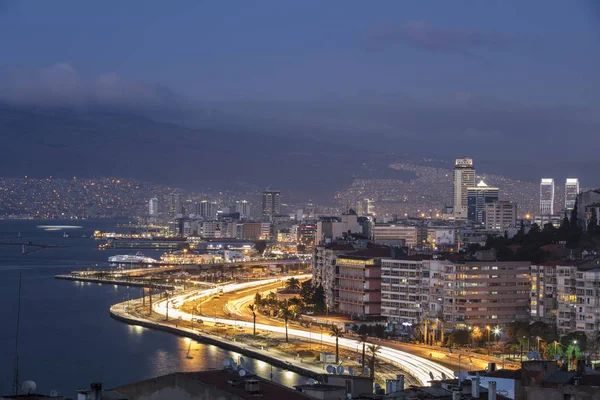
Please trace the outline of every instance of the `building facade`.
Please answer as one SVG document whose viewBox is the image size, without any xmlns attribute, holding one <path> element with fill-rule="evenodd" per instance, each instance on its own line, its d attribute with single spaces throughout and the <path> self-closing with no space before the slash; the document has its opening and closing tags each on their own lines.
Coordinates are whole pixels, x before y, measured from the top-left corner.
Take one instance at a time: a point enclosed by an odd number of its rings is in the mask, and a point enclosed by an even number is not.
<svg viewBox="0 0 600 400">
<path fill-rule="evenodd" d="M 380 244 L 405 246 L 410 248 L 417 247 L 417 226 L 404 225 L 399 223 L 375 223 L 372 228 L 374 242 Z"/>
<path fill-rule="evenodd" d="M 485 230 L 502 231 L 507 229 L 516 227 L 517 223 L 517 216 L 518 208 L 517 204 L 509 201 L 497 201 L 485 204 Z"/>
<path fill-rule="evenodd" d="M 397 329 L 403 326 L 416 324 L 426 319 L 434 319 L 442 316 L 443 306 L 443 261 L 437 260 L 413 258 L 403 258 L 399 259 L 382 259 L 381 264 L 381 312 Z"/>
<path fill-rule="evenodd" d="M 244 200 L 240 200 L 242 201 L 236 201 L 236 212 L 240 214 L 240 218 L 243 219 L 247 219 L 249 216 L 250 211 L 250 207 L 248 201 Z"/>
<path fill-rule="evenodd" d="M 325 302 L 328 309 L 334 310 L 335 304 L 334 287 L 336 283 L 336 270 L 337 256 L 349 253 L 356 251 L 352 245 L 345 243 L 334 243 L 332 244 L 323 244 L 315 246 L 312 264 L 313 274 L 313 287 L 322 286 L 325 294 Z"/>
<path fill-rule="evenodd" d="M 444 320 L 453 321 L 455 326 L 473 326 L 504 325 L 514 321 L 529 321 L 530 311 L 530 262 L 500 262 L 482 261 L 472 262 L 465 262 L 449 263 L 444 265 L 444 304 L 443 308 Z"/>
<path fill-rule="evenodd" d="M 553 178 L 542 178 L 540 186 L 540 215 L 554 215 L 554 193 L 555 187 Z"/>
<path fill-rule="evenodd" d="M 155 197 L 150 199 L 148 204 L 149 208 L 149 214 L 150 216 L 154 216 L 158 215 L 158 198 Z"/>
<path fill-rule="evenodd" d="M 570 210 L 574 209 L 577 197 L 579 193 L 579 182 L 578 178 L 567 178 L 565 185 L 565 204 L 564 206 L 565 210 Z"/>
<path fill-rule="evenodd" d="M 458 158 L 455 162 L 455 166 L 453 174 L 453 191 L 454 217 L 457 219 L 467 219 L 468 213 L 468 196 L 467 192 L 469 187 L 475 187 L 475 170 L 473 164 L 473 160 L 470 158 Z"/>
<path fill-rule="evenodd" d="M 476 187 L 470 187 L 467 189 L 468 217 L 468 221 L 484 224 L 485 222 L 485 205 L 491 203 L 499 201 L 499 188 L 490 187 L 481 180 Z"/>
<path fill-rule="evenodd" d="M 277 191 L 268 190 L 263 192 L 262 205 L 262 218 L 264 222 L 270 222 L 273 216 L 281 214 L 281 204 L 280 193 L 281 192 Z"/>
</svg>

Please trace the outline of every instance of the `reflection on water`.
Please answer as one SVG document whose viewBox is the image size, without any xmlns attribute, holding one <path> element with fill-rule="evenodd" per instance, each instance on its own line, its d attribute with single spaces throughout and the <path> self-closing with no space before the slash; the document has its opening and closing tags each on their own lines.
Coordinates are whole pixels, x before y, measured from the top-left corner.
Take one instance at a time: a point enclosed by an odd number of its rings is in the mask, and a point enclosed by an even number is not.
<svg viewBox="0 0 600 400">
<path fill-rule="evenodd" d="M 54 280 L 54 275 L 104 262 L 120 251 L 102 251 L 97 249 L 97 242 L 90 239 L 65 239 L 59 233 L 36 228 L 36 221 L 0 221 L 0 236 L 13 232 L 21 232 L 23 237 L 36 243 L 68 244 L 72 247 L 50 249 L 23 256 L 17 246 L 0 246 L 0 310 L 0 320 L 6 328 L 0 331 L 0 394 L 11 393 L 12 361 L 13 356 L 19 273 L 23 275 L 21 315 L 20 356 L 20 376 L 25 380 L 35 380 L 39 393 L 48 394 L 52 388 L 69 397 L 75 397 L 75 389 L 88 387 L 91 382 L 100 381 L 108 388 L 178 371 L 194 371 L 211 368 L 221 368 L 224 360 L 231 357 L 239 361 L 239 354 L 192 341 L 168 333 L 125 324 L 110 318 L 108 308 L 126 298 L 138 296 L 138 291 L 120 286 Z M 272 368 L 273 380 L 289 386 L 306 382 L 307 378 L 276 368 Z M 246 368 L 264 378 L 270 379 L 271 366 L 264 362 L 244 357 Z M 81 221 L 84 232 L 102 229 L 96 222 Z"/>
</svg>

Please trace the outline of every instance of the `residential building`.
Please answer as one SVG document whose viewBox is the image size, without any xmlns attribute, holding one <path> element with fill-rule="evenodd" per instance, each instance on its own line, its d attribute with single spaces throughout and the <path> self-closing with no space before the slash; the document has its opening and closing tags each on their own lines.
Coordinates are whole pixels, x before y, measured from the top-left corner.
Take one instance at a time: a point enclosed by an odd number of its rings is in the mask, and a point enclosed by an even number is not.
<svg viewBox="0 0 600 400">
<path fill-rule="evenodd" d="M 480 181 L 476 187 L 471 187 L 467 188 L 468 208 L 468 221 L 484 224 L 485 222 L 485 205 L 489 203 L 497 202 L 499 198 L 499 188 L 489 187 L 484 181 Z"/>
<path fill-rule="evenodd" d="M 399 259 L 386 258 L 381 260 L 381 314 L 387 318 L 398 330 L 407 324 L 412 325 L 429 318 L 442 317 L 443 293 L 444 261 L 418 257 L 403 257 Z"/>
<path fill-rule="evenodd" d="M 334 297 L 334 292 L 337 256 L 344 254 L 354 252 L 355 249 L 350 243 L 339 243 L 323 244 L 315 246 L 312 263 L 313 275 L 313 286 L 316 287 L 320 285 L 324 288 L 326 306 L 333 311 L 335 306 Z"/>
<path fill-rule="evenodd" d="M 281 214 L 281 208 L 280 191 L 268 190 L 263 192 L 262 207 L 262 218 L 264 222 L 270 222 L 273 216 Z"/>
<path fill-rule="evenodd" d="M 352 209 L 340 217 L 329 217 L 321 218 L 317 223 L 316 239 L 318 243 L 326 243 L 335 241 L 337 239 L 343 238 L 345 234 L 359 234 L 363 232 L 358 221 L 358 217 Z"/>
<path fill-rule="evenodd" d="M 540 215 L 554 215 L 554 191 L 555 193 L 554 178 L 542 178 L 540 186 Z"/>
<path fill-rule="evenodd" d="M 484 208 L 485 222 L 485 229 L 495 231 L 503 231 L 517 226 L 517 204 L 509 201 L 495 201 L 490 203 L 486 203 Z"/>
<path fill-rule="evenodd" d="M 585 333 L 589 335 L 600 331 L 600 262 L 596 260 L 595 265 L 577 268 L 576 276 L 576 294 L 577 298 L 576 309 L 576 331 Z"/>
<path fill-rule="evenodd" d="M 374 209 L 375 201 L 367 198 L 365 199 L 358 200 L 357 205 L 356 211 L 359 216 L 371 216 L 375 215 Z"/>
<path fill-rule="evenodd" d="M 410 248 L 417 247 L 417 227 L 412 225 L 406 225 L 399 223 L 375 223 L 372 229 L 374 242 L 380 244 L 396 246 L 405 246 Z"/>
<path fill-rule="evenodd" d="M 456 219 L 467 219 L 468 213 L 468 202 L 467 191 L 469 187 L 475 187 L 475 169 L 473 166 L 473 160 L 470 158 L 456 158 L 453 179 L 454 184 L 453 189 L 453 194 L 454 204 L 453 211 Z"/>
<path fill-rule="evenodd" d="M 334 306 L 336 312 L 359 317 L 381 316 L 381 259 L 390 257 L 392 250 L 388 247 L 373 247 L 348 254 L 338 256 L 336 262 L 336 268 L 334 292 Z"/>
<path fill-rule="evenodd" d="M 297 243 L 305 246 L 307 250 L 311 250 L 315 244 L 316 239 L 317 225 L 298 225 L 296 231 Z"/>
<path fill-rule="evenodd" d="M 154 216 L 158 215 L 158 198 L 154 197 L 149 200 L 149 214 L 150 216 Z"/>
<path fill-rule="evenodd" d="M 427 227 L 427 242 L 432 249 L 436 250 L 439 248 L 452 246 L 456 244 L 456 230 L 452 227 L 445 227 L 436 226 L 432 227 Z"/>
<path fill-rule="evenodd" d="M 216 218 L 217 211 L 217 207 L 216 203 L 206 200 L 202 200 L 201 202 L 196 204 L 196 214 L 201 217 L 208 220 L 212 220 Z"/>
<path fill-rule="evenodd" d="M 567 178 L 565 185 L 565 207 L 564 205 L 565 210 L 570 210 L 574 209 L 577 197 L 579 193 L 579 180 L 576 178 Z"/>
<path fill-rule="evenodd" d="M 245 222 L 237 224 L 237 236 L 236 234 L 237 239 L 246 240 L 258 240 L 262 239 L 263 231 L 263 227 L 261 222 Z M 270 233 L 270 226 L 269 231 Z"/>
<path fill-rule="evenodd" d="M 577 197 L 578 215 L 577 215 L 579 223 L 580 223 L 582 228 L 586 228 L 583 225 L 586 219 L 586 207 L 600 202 L 600 188 L 595 190 L 591 190 L 580 193 Z"/>
<path fill-rule="evenodd" d="M 202 221 L 201 224 L 201 232 L 199 232 L 203 238 L 223 238 L 223 233 L 221 227 L 222 223 L 218 221 Z"/>
<path fill-rule="evenodd" d="M 444 264 L 444 303 L 443 312 L 445 321 L 454 321 L 455 326 L 469 326 L 502 325 L 515 321 L 528 321 L 530 313 L 530 262 L 457 261 L 458 262 Z"/>
</svg>

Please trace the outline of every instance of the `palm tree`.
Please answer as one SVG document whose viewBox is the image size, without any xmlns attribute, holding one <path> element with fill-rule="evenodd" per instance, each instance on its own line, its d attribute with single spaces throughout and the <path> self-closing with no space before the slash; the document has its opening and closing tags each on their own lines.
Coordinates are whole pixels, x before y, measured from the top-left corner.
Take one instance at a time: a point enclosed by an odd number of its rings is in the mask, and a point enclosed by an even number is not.
<svg viewBox="0 0 600 400">
<path fill-rule="evenodd" d="M 292 307 L 285 302 L 280 303 L 279 313 L 278 311 L 279 316 L 283 318 L 284 319 L 285 327 L 285 340 L 287 344 L 288 342 L 288 321 L 294 317 L 295 313 Z"/>
<path fill-rule="evenodd" d="M 289 289 L 295 290 L 300 289 L 300 282 L 297 278 L 293 277 L 286 281 L 285 286 L 288 290 Z"/>
<path fill-rule="evenodd" d="M 255 337 L 256 333 L 256 314 L 257 306 L 254 304 L 250 304 L 249 306 L 248 304 L 248 309 L 252 312 L 253 318 L 253 334 Z"/>
<path fill-rule="evenodd" d="M 339 347 L 338 342 L 339 338 L 343 338 L 343 331 L 339 326 L 333 325 L 332 324 L 330 331 L 330 335 L 331 337 L 335 337 L 336 343 L 336 364 L 339 363 Z"/>
<path fill-rule="evenodd" d="M 371 379 L 374 379 L 375 373 L 375 368 L 376 356 L 379 351 L 380 351 L 381 347 L 381 346 L 375 344 L 371 344 L 368 348 L 369 352 L 371 353 L 370 364 L 370 375 Z"/>
<path fill-rule="evenodd" d="M 365 355 L 366 349 L 366 345 L 368 342 L 368 335 L 364 334 L 361 334 L 359 337 L 359 343 L 362 343 L 362 369 L 364 372 L 365 364 L 365 359 L 366 353 Z"/>
</svg>

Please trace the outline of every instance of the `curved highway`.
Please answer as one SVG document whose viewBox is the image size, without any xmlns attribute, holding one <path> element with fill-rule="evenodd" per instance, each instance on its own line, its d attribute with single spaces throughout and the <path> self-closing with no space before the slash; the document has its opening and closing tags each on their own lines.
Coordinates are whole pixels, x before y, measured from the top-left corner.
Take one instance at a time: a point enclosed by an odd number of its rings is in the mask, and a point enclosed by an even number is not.
<svg viewBox="0 0 600 400">
<path fill-rule="evenodd" d="M 424 385 L 428 385 L 432 374 L 435 379 L 440 379 L 444 376 L 453 377 L 453 371 L 430 360 L 382 345 L 378 354 L 379 358 L 391 363 L 398 365 L 415 377 Z M 236 284 L 230 284 L 217 288 L 205 290 L 198 292 L 185 294 L 168 299 L 159 301 L 153 304 L 153 310 L 159 314 L 166 315 L 168 304 L 170 302 L 168 313 L 173 317 L 189 321 L 193 315 L 177 310 L 183 302 L 204 298 L 218 294 L 221 290 L 225 293 L 252 287 L 262 286 L 291 278 L 303 279 L 311 276 L 299 275 L 276 279 L 272 279 Z M 317 338 L 318 333 L 311 331 L 288 328 L 288 335 L 308 339 Z M 262 330 L 285 334 L 285 327 L 257 323 L 256 328 Z M 360 343 L 356 340 L 345 338 L 339 338 L 339 346 L 355 350 Z M 194 318 L 201 319 L 208 322 L 217 322 L 231 324 L 234 320 L 223 318 L 217 318 L 195 315 Z M 335 345 L 335 338 L 325 335 L 318 337 L 326 343 Z M 252 328 L 254 323 L 250 322 L 237 320 L 236 324 L 248 328 Z M 240 311 L 239 307 L 245 303 L 238 300 L 234 305 L 236 314 Z"/>
</svg>

